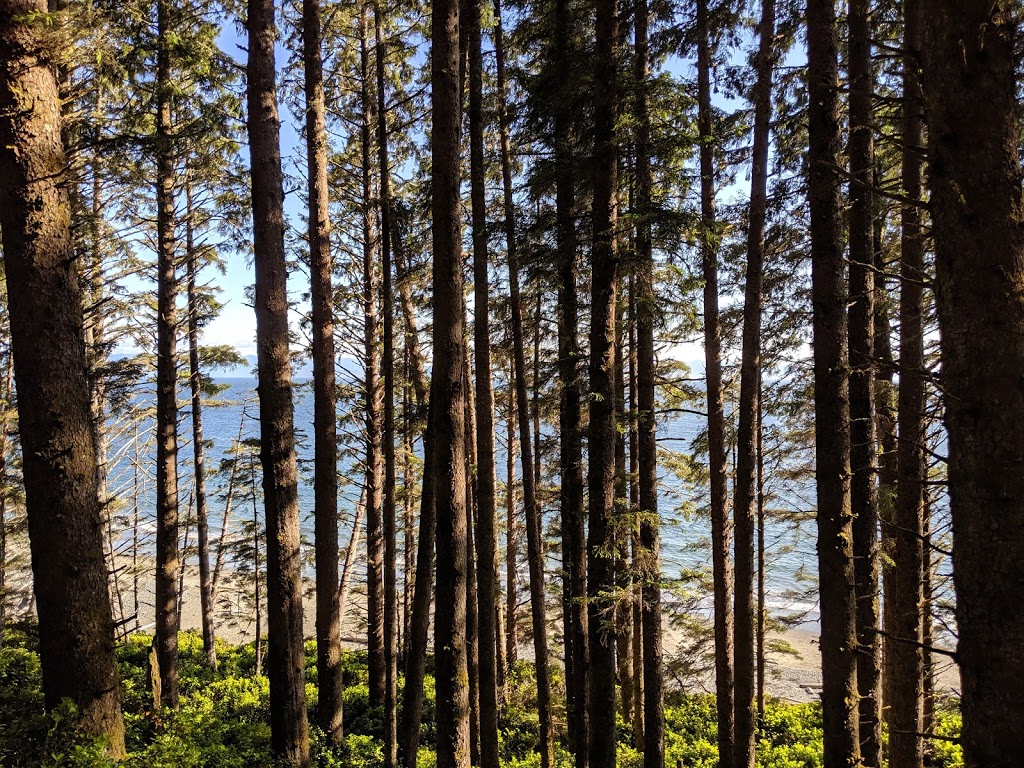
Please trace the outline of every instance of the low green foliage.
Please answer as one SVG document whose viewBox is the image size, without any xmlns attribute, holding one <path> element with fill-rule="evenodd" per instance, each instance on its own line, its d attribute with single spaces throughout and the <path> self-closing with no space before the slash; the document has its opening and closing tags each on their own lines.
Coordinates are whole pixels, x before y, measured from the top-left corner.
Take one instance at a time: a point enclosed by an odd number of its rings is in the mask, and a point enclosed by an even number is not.
<svg viewBox="0 0 1024 768">
<path fill-rule="evenodd" d="M 938 738 L 930 741 L 929 748 L 929 766 L 936 768 L 960 768 L 963 764 L 963 754 L 961 746 L 956 740 L 960 737 L 961 727 L 961 717 L 954 701 L 949 701 L 942 704 L 935 713 L 934 727 L 933 732 Z"/>
<path fill-rule="evenodd" d="M 269 688 L 267 677 L 255 674 L 255 646 L 218 643 L 218 672 L 207 668 L 200 638 L 190 632 L 180 637 L 181 710 L 152 710 L 146 682 L 146 664 L 152 638 L 136 635 L 118 647 L 128 751 L 127 768 L 244 768 L 275 765 L 270 751 Z M 102 739 L 85 738 L 74 731 L 75 709 L 69 701 L 48 714 L 44 712 L 39 663 L 31 629 L 7 633 L 0 655 L 0 765 L 10 768 L 108 768 Z M 340 746 L 328 746 L 320 729 L 311 727 L 311 746 L 317 768 L 381 768 L 382 760 L 383 711 L 370 705 L 365 652 L 345 654 L 345 740 Z M 822 726 L 820 705 L 769 702 L 760 724 L 757 763 L 764 768 L 817 768 L 822 765 Z M 670 693 L 666 702 L 666 765 L 696 768 L 717 768 L 717 729 L 713 696 Z M 499 748 L 502 768 L 540 768 L 539 733 L 533 667 L 520 661 L 507 677 L 506 704 L 500 718 Z M 960 715 L 952 702 L 936 711 L 934 732 L 943 739 L 930 740 L 927 764 L 933 768 L 960 768 L 964 763 L 959 745 Z M 428 675 L 418 768 L 435 768 L 436 760 L 432 747 L 436 734 L 433 678 Z M 629 727 L 619 719 L 618 768 L 641 768 L 643 759 Z M 313 723 L 316 711 L 315 643 L 307 644 L 307 691 Z M 554 677 L 555 715 L 564 726 L 564 692 L 560 676 Z M 556 745 L 555 768 L 571 768 L 574 762 L 565 742 Z"/>
</svg>

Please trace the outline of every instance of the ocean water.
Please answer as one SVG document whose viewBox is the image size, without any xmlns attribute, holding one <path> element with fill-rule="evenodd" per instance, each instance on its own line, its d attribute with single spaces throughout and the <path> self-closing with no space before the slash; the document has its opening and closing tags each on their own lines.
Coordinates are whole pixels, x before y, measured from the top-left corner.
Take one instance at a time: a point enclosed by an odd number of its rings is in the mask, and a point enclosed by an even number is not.
<svg viewBox="0 0 1024 768">
<path fill-rule="evenodd" d="M 769 520 L 765 527 L 767 607 L 781 615 L 798 615 L 809 624 L 817 621 L 816 595 L 811 577 L 817 571 L 813 525 L 793 521 L 809 514 L 814 497 L 806 483 L 767 478 L 774 499 L 768 507 L 786 510 L 786 520 Z M 659 511 L 662 522 L 662 570 L 665 578 L 676 585 L 683 600 L 696 600 L 700 610 L 710 610 L 710 599 L 693 579 L 680 579 L 682 574 L 711 573 L 710 524 L 705 514 L 707 488 L 684 480 L 662 467 L 660 474 Z M 237 439 L 252 440 L 259 437 L 258 402 L 253 378 L 222 378 L 223 392 L 203 406 L 211 542 L 216 541 L 220 530 L 227 474 L 218 472 L 222 459 L 231 457 Z M 119 510 L 123 526 L 133 517 L 136 495 L 143 545 L 150 548 L 154 527 L 153 446 L 147 436 L 153 424 L 145 417 L 136 426 L 112 416 L 109 472 L 111 491 L 121 499 Z M 313 534 L 312 440 L 313 422 L 312 392 L 307 381 L 295 383 L 294 418 L 300 477 L 299 496 L 301 526 L 304 539 L 311 543 Z M 341 421 L 342 444 L 350 449 L 339 461 L 340 490 L 339 505 L 342 547 L 347 542 L 363 479 L 358 457 L 361 448 L 358 418 Z M 698 414 L 682 414 L 658 423 L 658 437 L 661 450 L 686 453 L 707 423 Z M 179 499 L 182 506 L 181 519 L 188 519 L 192 501 L 192 458 L 190 408 L 183 401 L 179 437 Z M 505 480 L 506 455 L 503 447 L 506 424 L 498 417 L 495 423 L 497 452 L 496 461 L 499 492 Z M 544 527 L 558 529 L 557 494 L 552 493 L 544 510 Z M 241 509 L 237 497 L 230 526 L 238 526 L 237 518 L 252 519 L 251 500 Z M 560 566 L 555 552 L 547 565 L 550 570 Z M 126 546 L 131 532 L 124 530 L 122 546 Z M 415 452 L 422 456 L 422 446 L 417 442 Z M 187 390 L 179 393 L 179 398 L 187 398 Z M 135 404 L 146 405 L 144 397 Z M 138 449 L 133 442 L 138 433 Z"/>
</svg>

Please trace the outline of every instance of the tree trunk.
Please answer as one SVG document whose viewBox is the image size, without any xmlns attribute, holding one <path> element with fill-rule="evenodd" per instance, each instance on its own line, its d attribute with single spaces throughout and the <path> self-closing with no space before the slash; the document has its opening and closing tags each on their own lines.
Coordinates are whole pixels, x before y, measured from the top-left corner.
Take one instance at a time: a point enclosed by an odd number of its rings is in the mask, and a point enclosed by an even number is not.
<svg viewBox="0 0 1024 768">
<path fill-rule="evenodd" d="M 189 537 L 191 528 L 194 499 L 194 487 L 189 492 L 189 497 L 183 526 L 181 526 L 182 536 L 179 549 L 181 556 L 179 563 L 177 589 L 178 623 L 180 627 L 181 620 L 181 610 L 184 602 L 185 576 L 188 567 L 187 560 L 190 548 Z"/>
<path fill-rule="evenodd" d="M 530 588 L 541 746 L 541 768 L 550 768 L 553 764 L 553 736 L 543 567 L 544 563 L 540 509 L 536 493 L 535 455 L 530 426 L 529 402 L 527 398 L 527 388 L 522 299 L 520 294 L 518 256 L 515 227 L 508 115 L 506 109 L 505 65 L 500 0 L 495 0 L 495 39 L 504 207 L 514 359 L 514 379 L 518 417 L 524 505 L 525 509 Z"/>
<path fill-rule="evenodd" d="M 343 734 L 343 691 L 340 635 L 341 623 L 338 599 L 338 520 L 337 431 L 332 271 L 333 261 L 331 257 L 324 86 L 323 81 L 321 17 L 320 0 L 303 0 L 302 23 L 309 212 L 308 227 L 310 257 L 314 410 L 314 525 L 316 581 L 316 626 L 319 723 L 329 743 L 340 744 Z"/>
<path fill-rule="evenodd" d="M 408 273 L 403 253 L 402 242 L 396 227 L 392 226 L 392 241 L 394 248 L 395 269 L 398 276 L 398 285 L 405 329 L 405 338 L 408 348 L 411 382 L 414 390 L 417 409 L 425 416 L 426 406 L 429 396 L 429 383 L 426 376 L 424 359 L 420 348 L 415 320 L 415 309 L 407 280 L 402 277 Z"/>
<path fill-rule="evenodd" d="M 506 662 L 510 671 L 518 659 L 518 537 L 517 508 L 515 488 L 516 482 L 515 470 L 516 462 L 515 415 L 516 409 L 514 388 L 511 384 L 515 374 L 509 373 L 508 409 L 506 420 L 507 435 L 506 466 L 506 594 Z"/>
<path fill-rule="evenodd" d="M 434 532 L 433 513 L 433 462 L 429 428 L 424 436 L 425 457 L 422 477 L 423 485 L 421 496 L 421 537 L 425 529 L 429 532 L 425 541 L 422 536 L 416 545 L 421 554 L 426 550 L 428 561 L 421 572 L 413 541 L 415 528 L 413 506 L 408 492 L 405 501 L 404 541 L 405 601 L 404 654 L 403 666 L 407 680 L 419 679 L 418 685 L 406 685 L 403 712 L 409 712 L 418 724 L 422 707 L 423 660 L 414 660 L 411 655 L 415 626 L 419 644 L 416 649 L 425 655 L 431 598 L 430 582 L 433 572 Z M 416 419 L 411 414 L 407 397 L 406 402 L 406 483 L 408 491 L 411 474 L 409 460 L 412 455 L 413 436 L 409 432 L 413 422 L 427 411 L 429 385 L 419 344 L 413 304 L 407 281 L 402 278 L 407 274 L 403 256 L 402 241 L 396 227 L 392 223 L 390 240 L 394 247 L 395 268 L 404 323 L 404 352 L 406 359 L 406 381 L 410 383 L 415 397 Z M 417 583 L 425 584 L 424 592 L 417 601 Z M 419 705 L 409 706 L 418 696 Z M 407 737 L 398 746 L 405 749 Z M 417 670 L 419 677 L 409 676 Z M 403 713 L 403 725 L 408 717 Z M 404 728 L 398 733 L 408 733 Z"/>
<path fill-rule="evenodd" d="M 707 0 L 697 0 L 698 56 L 698 119 L 700 139 L 701 209 L 701 252 L 704 283 L 704 336 L 707 394 L 714 607 L 717 731 L 719 764 L 725 768 L 733 765 L 734 745 L 734 663 L 732 603 L 729 598 L 733 588 L 730 554 L 727 467 L 724 432 L 725 428 L 721 354 L 722 337 L 719 313 L 718 278 L 718 251 L 720 236 L 716 225 L 714 131 L 710 84 L 712 62 Z"/>
<path fill-rule="evenodd" d="M 484 146 L 482 35 L 480 0 L 469 0 L 469 109 L 474 292 L 474 335 L 476 416 L 476 469 L 477 509 L 476 548 L 478 555 L 478 644 L 480 745 L 481 768 L 498 768 L 498 702 L 496 676 L 496 595 L 497 585 L 496 478 L 493 416 L 494 398 L 490 348 L 490 323 Z"/>
<path fill-rule="evenodd" d="M 459 0 L 437 0 L 432 9 L 431 101 L 433 117 L 431 135 L 433 225 L 432 229 L 434 314 L 431 417 L 435 431 L 437 555 L 435 642 L 438 768 L 469 768 L 469 704 L 467 687 L 466 612 L 467 528 L 464 419 L 467 382 L 464 375 L 465 356 L 460 206 L 460 145 L 461 99 L 459 75 Z"/>
<path fill-rule="evenodd" d="M 765 510 L 763 428 L 764 401 L 763 394 L 763 366 L 758 386 L 758 409 L 756 429 L 757 453 L 757 512 L 756 516 L 757 538 L 757 593 L 756 618 L 756 698 L 758 721 L 763 721 L 765 706 L 766 652 L 765 646 L 767 617 L 766 598 Z"/>
<path fill-rule="evenodd" d="M 636 276 L 631 274 L 629 284 L 630 340 L 629 344 L 630 386 L 629 453 L 630 462 L 629 473 L 631 478 L 629 503 L 631 512 L 630 539 L 631 555 L 635 563 L 642 561 L 640 535 L 640 490 L 638 414 L 639 410 L 638 393 L 639 386 L 638 377 L 637 323 L 635 319 L 638 311 L 637 298 Z M 634 717 L 633 722 L 633 737 L 636 745 L 642 745 L 644 740 L 643 706 L 644 688 L 643 682 L 644 676 L 642 601 L 642 581 L 638 579 L 631 585 L 632 603 L 632 644 L 633 682 L 632 692 Z"/>
<path fill-rule="evenodd" d="M 7 559 L 8 555 L 7 530 L 7 505 L 9 494 L 4 490 L 0 490 L 0 648 L 3 648 L 3 637 L 6 625 L 7 581 Z M 4 423 L 8 423 L 15 405 L 13 395 L 13 359 L 9 352 L 4 361 L 5 374 L 3 378 L 0 419 Z M 0 433 L 0 489 L 7 489 L 9 480 L 8 469 L 8 454 L 9 448 L 7 431 L 3 429 Z M 9 327 L 5 331 L 9 333 Z"/>
<path fill-rule="evenodd" d="M 874 285 L 873 254 L 874 215 L 872 190 L 874 158 L 872 108 L 871 38 L 872 24 L 869 0 L 851 0 L 849 7 L 850 129 L 848 153 L 850 158 L 849 261 L 849 345 L 850 363 L 851 499 L 856 587 L 856 615 L 858 644 L 857 677 L 859 698 L 860 746 L 865 768 L 881 768 L 881 696 L 878 573 L 878 514 L 875 487 L 877 470 L 874 409 Z"/>
<path fill-rule="evenodd" d="M 420 511 L 419 538 L 417 544 L 415 583 L 404 691 L 400 733 L 404 735 L 401 758 L 404 768 L 416 768 L 417 754 L 424 699 L 424 682 L 432 592 L 431 586 L 434 582 L 434 562 L 436 531 L 435 478 L 436 454 L 433 421 L 433 415 L 428 415 L 428 422 L 424 439 L 424 464 Z M 432 378 L 431 391 L 431 404 L 434 400 Z"/>
<path fill-rule="evenodd" d="M 469 365 L 468 344 L 467 337 L 467 353 L 464 364 L 465 389 L 466 393 L 464 422 L 465 428 L 467 536 L 466 585 L 466 622 L 468 683 L 470 714 L 470 762 L 476 767 L 480 762 L 479 679 L 479 616 L 475 542 L 474 531 L 476 523 L 477 487 L 474 469 L 477 465 L 476 445 L 475 402 Z M 464 295 L 463 300 L 463 317 L 467 315 Z M 468 49 L 468 33 L 463 40 Z M 469 11 L 464 5 L 462 12 L 468 15 Z"/>
<path fill-rule="evenodd" d="M 371 706 L 383 706 L 386 685 L 384 607 L 385 599 L 384 588 L 383 473 L 382 406 L 378 356 L 377 273 L 373 250 L 374 236 L 372 215 L 373 205 L 371 124 L 374 118 L 375 106 L 371 100 L 369 54 L 369 5 L 362 9 L 359 22 L 360 44 L 362 200 L 363 232 L 362 240 L 363 260 L 364 365 L 366 452 L 367 516 L 366 536 L 367 550 L 367 623 L 369 698 Z"/>
<path fill-rule="evenodd" d="M 177 282 L 175 264 L 175 165 L 171 108 L 171 9 L 168 0 L 157 0 L 158 38 L 156 141 L 157 147 L 157 283 L 158 301 L 157 324 L 156 451 L 156 544 L 155 629 L 162 706 L 178 709 L 178 633 L 179 627 L 178 586 L 179 566 L 178 539 L 177 416 L 176 304 Z"/>
<path fill-rule="evenodd" d="M 475 489 L 468 488 L 476 483 L 467 483 L 467 490 L 467 579 L 467 660 L 470 709 L 470 752 L 472 765 L 480 765 L 480 718 L 479 695 L 479 622 L 478 593 L 474 528 L 476 524 L 475 505 Z M 475 429 L 467 429 L 467 451 L 471 443 L 471 438 L 475 443 Z M 467 462 L 467 477 L 475 464 Z"/>
<path fill-rule="evenodd" d="M 894 591 L 893 544 L 895 538 L 894 515 L 897 480 L 897 442 L 896 433 L 897 411 L 897 394 L 893 382 L 895 367 L 892 346 L 892 333 L 890 319 L 890 296 L 885 277 L 888 265 L 882 239 L 885 227 L 886 209 L 878 203 L 879 196 L 875 196 L 876 212 L 874 226 L 873 262 L 875 273 L 875 336 L 874 341 L 876 368 L 875 383 L 875 414 L 878 449 L 878 478 L 877 505 L 880 528 L 881 572 L 883 599 L 881 621 L 885 629 L 892 628 L 894 621 L 891 597 Z M 881 694 L 883 718 L 888 723 L 892 695 L 890 658 L 893 640 L 887 633 L 882 639 L 882 673 Z M 876 166 L 876 178 L 881 174 Z"/>
<path fill-rule="evenodd" d="M 558 333 L 560 389 L 559 418 L 562 551 L 564 576 L 563 598 L 568 730 L 577 768 L 587 768 L 589 761 L 589 658 L 586 598 L 586 563 L 581 413 L 580 354 L 578 343 L 578 298 L 575 266 L 577 258 L 575 164 L 572 152 L 574 137 L 564 103 L 553 104 L 555 135 L 556 232 L 558 255 Z M 555 0 L 553 58 L 563 89 L 570 82 L 573 63 L 570 56 L 571 20 L 568 0 Z"/>
<path fill-rule="evenodd" d="M 976 0 L 928 2 L 923 31 L 924 81 L 929 130 L 929 150 L 943 380 L 949 436 L 949 480 L 953 535 L 953 571 L 957 597 L 958 652 L 963 688 L 962 698 L 964 763 L 969 767 L 1001 768 L 1024 764 L 1024 656 L 1024 615 L 1017 608 L 1024 571 L 1024 473 L 1020 472 L 1024 445 L 1024 392 L 1019 381 L 1024 365 L 1024 234 L 1021 227 L 1021 168 L 1018 154 L 1019 122 L 1015 75 L 1018 32 L 1015 4 Z"/>
<path fill-rule="evenodd" d="M 539 490 L 542 485 L 542 470 L 543 458 L 541 454 L 541 437 L 540 394 L 542 386 L 541 379 L 541 321 L 543 309 L 543 289 L 538 286 L 535 296 L 535 308 L 532 338 L 533 342 L 533 360 L 531 381 L 532 385 L 532 405 L 534 462 L 535 488 Z"/>
<path fill-rule="evenodd" d="M 479 655 L 479 618 L 477 572 L 476 567 L 475 536 L 476 514 L 472 511 L 475 505 L 467 500 L 467 507 L 470 511 L 467 516 L 467 631 L 467 660 L 470 709 L 470 753 L 472 765 L 479 765 L 481 750 Z M 470 435 L 466 436 L 468 449 Z M 467 476 L 470 467 L 475 465 L 469 464 L 467 468 Z M 468 491 L 471 495 L 475 496 L 475 491 Z"/>
<path fill-rule="evenodd" d="M 203 645 L 207 663 L 213 670 L 217 670 L 217 663 L 214 634 L 214 606 L 209 551 L 208 517 L 202 411 L 202 389 L 199 356 L 199 298 L 197 294 L 197 280 L 199 253 L 194 244 L 192 197 L 191 186 L 186 186 L 187 211 L 186 226 L 187 288 L 188 316 L 189 374 L 191 397 L 194 480 L 197 530 L 197 546 L 199 563 Z"/>
<path fill-rule="evenodd" d="M 659 537 L 655 375 L 655 326 L 657 318 L 657 302 L 654 289 L 654 265 L 650 218 L 652 214 L 652 178 L 650 150 L 650 120 L 647 101 L 647 85 L 649 76 L 648 29 L 648 0 L 639 0 L 635 12 L 635 62 L 637 134 L 636 145 L 637 179 L 636 189 L 639 224 L 637 231 L 636 307 L 637 369 L 637 415 L 641 564 L 636 570 L 641 580 L 643 652 L 644 726 L 644 768 L 663 768 L 665 764 L 665 729 L 663 684 L 660 543 Z"/>
<path fill-rule="evenodd" d="M 735 675 L 734 768 L 753 768 L 755 761 L 756 730 L 756 655 L 754 574 L 757 501 L 757 423 L 760 410 L 761 340 L 768 164 L 772 102 L 773 41 L 775 32 L 775 0 L 762 0 L 758 50 L 756 62 L 757 76 L 753 97 L 755 110 L 749 215 L 747 238 L 747 254 L 737 449 L 737 465 L 735 495 Z"/>
<path fill-rule="evenodd" d="M 498 691 L 499 707 L 503 706 L 505 702 L 506 662 L 505 655 L 504 615 L 504 607 L 501 603 L 499 590 L 499 597 L 495 610 L 496 616 L 495 620 L 497 629 L 496 646 L 496 678 Z"/>
<path fill-rule="evenodd" d="M 615 711 L 612 705 L 615 695 L 614 601 L 609 597 L 614 594 L 614 506 L 615 382 L 615 342 L 617 274 L 615 229 L 617 222 L 617 153 L 615 143 L 615 120 L 617 108 L 617 83 L 616 66 L 618 27 L 616 0 L 595 0 L 596 10 L 594 169 L 590 352 L 590 378 L 589 479 L 588 577 L 587 584 L 591 686 L 590 693 L 590 761 L 593 768 L 614 768 L 616 761 Z"/>
<path fill-rule="evenodd" d="M 424 681 L 434 569 L 435 534 L 435 455 L 432 423 L 429 413 L 424 438 L 424 464 L 419 517 L 420 521 L 415 562 L 414 588 L 409 623 L 401 726 L 398 733 L 403 734 L 400 746 L 402 765 L 406 768 L 415 768 L 424 698 Z M 419 350 L 411 297 L 405 284 L 400 280 L 399 284 L 413 384 L 418 408 L 421 412 L 428 407 L 427 385 Z M 395 248 L 396 269 L 400 276 L 405 272 L 401 249 Z M 396 245 L 401 241 L 396 236 L 393 241 Z"/>
<path fill-rule="evenodd" d="M 133 604 L 135 616 L 135 632 L 141 631 L 140 603 L 140 578 L 139 555 L 140 547 L 139 534 L 140 488 L 139 476 L 140 468 L 139 435 L 138 421 L 134 426 L 134 437 L 132 445 L 133 454 L 132 469 L 133 478 L 132 495 L 132 546 Z M 216 585 L 216 573 L 215 571 L 213 584 Z"/>
<path fill-rule="evenodd" d="M 374 11 L 377 99 L 377 112 L 381 251 L 383 336 L 382 351 L 384 396 L 383 425 L 384 488 L 383 499 L 383 592 L 384 600 L 383 613 L 385 684 L 384 691 L 384 759 L 385 768 L 394 768 L 397 763 L 397 671 L 398 625 L 396 508 L 395 412 L 394 405 L 395 382 L 394 371 L 394 300 L 392 284 L 391 241 L 392 234 L 387 112 L 385 77 L 386 52 L 382 34 L 382 16 L 379 2 L 374 2 Z"/>
<path fill-rule="evenodd" d="M 410 382 L 411 372 L 408 337 L 406 332 L 403 347 L 403 462 L 403 582 L 402 605 L 402 637 L 401 650 L 398 656 L 398 664 L 404 669 L 407 663 L 411 622 L 412 594 L 414 587 L 415 552 L 414 548 L 415 532 L 415 520 L 413 508 L 414 479 L 412 464 L 414 453 L 414 439 L 411 388 Z"/>
<path fill-rule="evenodd" d="M 856 600 L 853 564 L 850 489 L 850 432 L 846 300 L 843 260 L 839 169 L 840 127 L 838 111 L 838 75 L 835 0 L 807 0 L 809 128 L 808 187 L 811 244 L 816 446 L 816 464 L 819 586 L 821 613 L 822 692 L 825 765 L 831 768 L 854 768 L 860 763 L 857 692 Z"/>
<path fill-rule="evenodd" d="M 926 491 L 924 511 L 923 558 L 923 573 L 922 590 L 923 594 L 922 613 L 923 672 L 922 677 L 922 733 L 934 733 L 935 723 L 935 679 L 934 656 L 931 650 L 935 645 L 934 628 L 932 608 L 933 604 L 933 573 L 931 531 L 931 511 L 928 495 Z"/>
<path fill-rule="evenodd" d="M 254 642 L 255 659 L 254 664 L 254 675 L 263 675 L 262 625 L 263 619 L 261 588 L 261 573 L 260 550 L 261 539 L 259 526 L 258 495 L 256 487 L 256 474 L 251 465 L 249 469 L 250 489 L 250 495 L 252 502 L 252 540 L 253 564 L 254 620 L 255 627 Z"/>
<path fill-rule="evenodd" d="M 920 70 L 922 8 L 916 0 L 904 2 L 903 143 L 902 184 L 907 203 L 901 207 L 900 320 L 897 469 L 897 488 L 892 529 L 892 573 L 888 632 L 891 637 L 888 660 L 891 691 L 889 703 L 890 761 L 895 765 L 919 768 L 923 764 L 922 715 L 923 674 L 922 631 L 923 575 L 924 440 L 925 395 L 923 289 L 924 277 L 924 231 L 920 206 L 924 183 L 923 158 L 924 130 Z"/>
<path fill-rule="evenodd" d="M 46 12 L 45 4 L 34 0 L 1 0 L 0 5 L 0 217 L 23 456 L 23 474 L 38 622 L 44 703 L 51 710 L 68 697 L 78 706 L 77 728 L 87 734 L 107 737 L 109 754 L 116 759 L 124 756 L 124 726 L 120 710 L 118 677 L 113 642 L 113 623 L 104 557 L 94 449 L 91 434 L 81 289 L 74 268 L 64 149 L 60 131 L 60 98 L 54 74 L 50 34 L 32 17 Z"/>
<path fill-rule="evenodd" d="M 305 693 L 299 513 L 289 346 L 287 276 L 284 243 L 283 193 L 274 53 L 276 34 L 274 0 L 248 0 L 248 130 L 251 156 L 254 233 L 255 284 L 260 410 L 260 441 L 267 537 L 267 589 L 272 747 L 286 765 L 303 766 L 309 764 L 309 742 Z"/>
<path fill-rule="evenodd" d="M 633 614 L 631 602 L 634 596 L 634 580 L 639 581 L 631 571 L 631 526 L 623 522 L 623 516 L 628 510 L 628 489 L 626 439 L 628 415 L 625 409 L 624 329 L 626 325 L 624 301 L 617 302 L 615 368 L 615 404 L 617 423 L 615 442 L 615 501 L 616 507 L 615 530 L 615 562 L 617 594 L 615 610 L 616 660 L 620 707 L 624 721 L 630 728 L 635 727 L 637 721 L 633 709 L 633 695 L 632 624 Z"/>
</svg>

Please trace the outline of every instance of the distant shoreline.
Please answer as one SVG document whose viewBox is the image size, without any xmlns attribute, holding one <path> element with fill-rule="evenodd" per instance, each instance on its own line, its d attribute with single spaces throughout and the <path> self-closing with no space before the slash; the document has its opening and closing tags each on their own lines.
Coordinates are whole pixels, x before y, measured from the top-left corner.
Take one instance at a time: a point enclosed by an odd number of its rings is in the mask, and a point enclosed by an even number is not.
<svg viewBox="0 0 1024 768">
<path fill-rule="evenodd" d="M 818 628 L 816 622 L 807 622 L 781 632 L 770 632 L 766 640 L 781 640 L 796 653 L 770 653 L 765 685 L 767 695 L 785 701 L 799 703 L 818 700 L 821 687 L 821 665 Z M 365 649 L 365 596 L 357 582 L 349 592 L 341 632 L 344 650 Z M 197 571 L 190 566 L 186 572 L 181 629 L 201 631 L 201 611 Z M 960 685 L 959 673 L 954 664 L 943 657 L 935 657 L 937 691 L 944 693 L 958 693 Z M 217 630 L 217 637 L 232 643 L 246 643 L 254 640 L 251 620 L 247 630 L 224 625 Z M 308 639 L 315 637 L 315 597 L 308 589 L 304 599 L 304 636 Z M 692 681 L 686 690 L 690 692 L 715 692 L 713 675 Z M 675 651 L 682 638 L 681 634 L 666 627 L 664 641 L 666 655 Z M 147 579 L 149 588 L 140 599 L 145 605 L 144 614 L 148 620 L 141 623 L 144 627 L 152 621 L 152 579 Z M 527 642 L 520 645 L 519 658 L 532 659 L 532 646 Z"/>
</svg>

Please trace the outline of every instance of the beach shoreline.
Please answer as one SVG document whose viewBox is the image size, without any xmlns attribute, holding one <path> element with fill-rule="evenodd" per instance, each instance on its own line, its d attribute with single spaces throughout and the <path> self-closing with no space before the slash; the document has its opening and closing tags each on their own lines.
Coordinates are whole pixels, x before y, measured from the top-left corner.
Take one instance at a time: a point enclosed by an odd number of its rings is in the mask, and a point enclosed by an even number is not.
<svg viewBox="0 0 1024 768">
<path fill-rule="evenodd" d="M 819 636 L 816 622 L 808 621 L 785 630 L 770 632 L 765 640 L 770 647 L 775 640 L 789 651 L 776 651 L 769 652 L 765 683 L 766 695 L 777 699 L 794 703 L 810 702 L 819 699 L 822 684 Z M 366 605 L 364 588 L 357 580 L 349 591 L 341 632 L 343 649 L 350 651 L 366 648 Z M 201 632 L 202 619 L 199 591 L 198 574 L 190 567 L 186 573 L 181 616 L 181 630 Z M 246 616 L 241 613 L 229 617 L 219 608 L 216 637 L 233 644 L 252 642 L 255 637 L 255 623 L 252 616 Z M 946 657 L 935 657 L 936 692 L 948 695 L 958 695 L 960 684 L 959 674 L 954 664 Z M 141 619 L 139 626 L 142 632 L 152 633 L 152 578 L 143 580 L 151 585 L 140 597 Z M 304 597 L 304 636 L 309 639 L 315 638 L 315 595 L 308 588 Z M 682 687 L 689 692 L 714 693 L 714 678 L 712 672 L 684 682 Z M 666 628 L 664 639 L 666 656 L 677 651 L 684 639 L 680 633 Z M 533 648 L 530 642 L 521 642 L 519 658 L 531 660 Z M 135 626 L 133 622 L 123 628 L 130 634 Z M 218 601 L 223 607 L 223 592 Z M 261 635 L 266 636 L 265 623 Z"/>
</svg>

